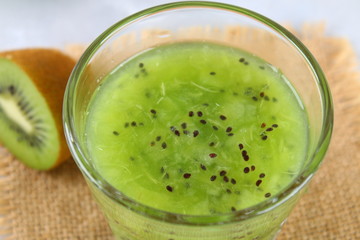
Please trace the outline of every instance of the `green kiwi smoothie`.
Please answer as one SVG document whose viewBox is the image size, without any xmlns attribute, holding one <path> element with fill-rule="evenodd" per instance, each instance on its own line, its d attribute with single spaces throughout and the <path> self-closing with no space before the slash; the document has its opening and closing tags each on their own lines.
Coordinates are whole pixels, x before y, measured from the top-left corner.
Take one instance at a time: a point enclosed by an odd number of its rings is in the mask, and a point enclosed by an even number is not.
<svg viewBox="0 0 360 240">
<path fill-rule="evenodd" d="M 119 66 L 106 76 L 95 92 L 89 105 L 86 123 L 86 143 L 95 168 L 111 185 L 136 202 L 164 211 L 190 215 L 205 215 L 232 212 L 253 206 L 280 193 L 283 189 L 290 185 L 303 166 L 307 152 L 308 136 L 308 125 L 306 112 L 297 93 L 280 70 L 253 55 L 238 49 L 214 44 L 189 42 L 172 44 L 154 48 L 137 55 Z"/>
</svg>

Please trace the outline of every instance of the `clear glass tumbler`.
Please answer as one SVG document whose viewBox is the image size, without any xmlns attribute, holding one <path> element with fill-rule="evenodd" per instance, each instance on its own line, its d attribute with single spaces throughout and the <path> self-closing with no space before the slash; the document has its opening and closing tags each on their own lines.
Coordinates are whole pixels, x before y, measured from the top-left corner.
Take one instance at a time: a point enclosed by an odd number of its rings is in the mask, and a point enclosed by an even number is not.
<svg viewBox="0 0 360 240">
<path fill-rule="evenodd" d="M 96 200 L 106 217 L 116 239 L 129 240 L 229 240 L 240 239 L 247 240 L 274 239 L 292 209 L 304 191 L 323 159 L 330 140 L 333 122 L 333 109 L 330 92 L 324 75 L 315 59 L 302 43 L 285 29 L 273 21 L 250 10 L 226 4 L 211 2 L 178 2 L 154 7 L 137 13 L 118 22 L 103 33 L 90 45 L 77 64 L 70 78 L 65 95 L 64 104 L 64 125 L 67 141 L 75 161 L 82 172 Z M 309 147 L 303 168 L 291 185 L 279 193 L 255 206 L 230 213 L 200 216 L 182 215 L 150 208 L 131 199 L 112 186 L 101 176 L 92 163 L 85 141 L 85 123 L 88 104 L 95 90 L 106 75 L 124 61 L 141 52 L 160 45 L 187 41 L 211 42 L 236 47 L 251 53 L 265 60 L 282 71 L 292 84 L 300 96 L 307 111 L 309 123 Z"/>
</svg>

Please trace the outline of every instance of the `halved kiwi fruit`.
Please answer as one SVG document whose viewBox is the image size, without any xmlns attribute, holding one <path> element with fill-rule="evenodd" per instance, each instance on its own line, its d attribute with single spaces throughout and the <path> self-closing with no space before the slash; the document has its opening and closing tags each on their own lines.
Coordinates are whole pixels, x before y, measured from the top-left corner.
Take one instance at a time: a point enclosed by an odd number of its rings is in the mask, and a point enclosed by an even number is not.
<svg viewBox="0 0 360 240">
<path fill-rule="evenodd" d="M 28 166 L 35 169 L 46 170 L 53 168 L 70 157 L 70 154 L 64 136 L 62 124 L 62 107 L 63 97 L 68 78 L 75 64 L 74 60 L 57 50 L 49 49 L 26 49 L 22 50 L 0 52 L 0 142 L 7 148 L 20 160 Z"/>
</svg>

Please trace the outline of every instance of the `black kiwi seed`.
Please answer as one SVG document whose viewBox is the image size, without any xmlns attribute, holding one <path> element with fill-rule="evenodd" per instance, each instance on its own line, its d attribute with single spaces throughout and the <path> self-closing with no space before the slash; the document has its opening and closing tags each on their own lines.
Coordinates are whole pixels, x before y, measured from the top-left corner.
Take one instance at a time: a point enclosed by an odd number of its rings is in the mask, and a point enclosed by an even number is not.
<svg viewBox="0 0 360 240">
<path fill-rule="evenodd" d="M 167 147 L 167 145 L 164 141 L 161 146 L 162 146 L 163 149 L 166 149 Z"/>
<path fill-rule="evenodd" d="M 220 171 L 220 176 L 225 176 L 227 172 L 225 170 L 221 170 L 223 171 Z"/>
<path fill-rule="evenodd" d="M 266 127 L 266 123 L 262 123 L 261 126 L 261 128 L 265 128 Z"/>
<path fill-rule="evenodd" d="M 251 98 L 255 101 L 258 101 L 258 98 L 255 96 L 254 96 Z"/>
<path fill-rule="evenodd" d="M 227 119 L 226 116 L 222 115 L 219 116 L 221 120 L 226 120 Z"/>
<path fill-rule="evenodd" d="M 278 126 L 278 124 L 273 124 L 272 127 L 277 128 Z"/>
<path fill-rule="evenodd" d="M 25 115 L 29 115 L 33 110 L 33 108 L 32 107 L 28 107 L 24 112 Z"/>
<path fill-rule="evenodd" d="M 160 141 L 161 140 L 161 136 L 157 136 L 156 139 L 156 141 Z"/>
<path fill-rule="evenodd" d="M 207 123 L 206 120 L 202 120 L 204 119 L 200 120 L 200 123 L 205 124 Z"/>
<path fill-rule="evenodd" d="M 131 121 L 131 126 L 133 126 L 133 127 L 137 126 L 137 124 L 134 120 L 132 123 Z"/>
<path fill-rule="evenodd" d="M 214 131 L 215 130 L 218 130 L 218 127 L 217 126 L 213 126 Z"/>
<path fill-rule="evenodd" d="M 210 177 L 211 182 L 212 181 L 215 181 L 217 177 L 214 175 Z"/>
<path fill-rule="evenodd" d="M 155 146 L 155 142 L 153 140 L 151 143 L 150 141 L 150 146 Z"/>
<path fill-rule="evenodd" d="M 246 60 L 244 58 L 240 58 L 239 61 L 240 62 L 244 62 Z"/>
<path fill-rule="evenodd" d="M 227 127 L 226 132 L 231 132 L 232 131 L 232 127 Z"/>
<path fill-rule="evenodd" d="M 202 117 L 203 115 L 204 114 L 200 111 L 197 112 L 198 117 Z"/>
<path fill-rule="evenodd" d="M 45 131 L 45 129 L 43 127 L 39 126 L 35 126 L 34 128 L 39 131 Z"/>
<path fill-rule="evenodd" d="M 226 135 L 231 136 L 235 135 L 233 134 L 235 133 L 229 133 Z"/>
<path fill-rule="evenodd" d="M 233 192 L 229 189 L 226 189 L 226 191 L 229 195 L 230 194 Z"/>
<path fill-rule="evenodd" d="M 174 126 L 171 126 L 170 129 L 173 133 L 176 129 Z"/>
<path fill-rule="evenodd" d="M 236 181 L 233 177 L 231 180 L 231 183 L 235 185 L 236 183 Z"/>
<path fill-rule="evenodd" d="M 152 109 L 149 111 L 153 114 L 156 114 L 157 113 L 156 110 Z"/>
<path fill-rule="evenodd" d="M 12 85 L 11 84 L 8 88 L 9 91 L 11 95 L 15 95 L 16 90 L 14 86 Z"/>
<path fill-rule="evenodd" d="M 190 118 L 191 117 L 194 116 L 194 112 L 192 111 L 191 110 L 188 114 Z"/>
<path fill-rule="evenodd" d="M 216 75 L 216 73 L 214 72 L 210 72 L 210 75 Z"/>
<path fill-rule="evenodd" d="M 42 143 L 40 142 L 36 139 L 36 138 L 32 138 L 31 143 L 33 147 L 40 147 L 38 146 Z"/>
<path fill-rule="evenodd" d="M 142 68 L 144 67 L 144 64 L 143 63 L 139 63 L 139 67 Z"/>
<path fill-rule="evenodd" d="M 271 196 L 271 192 L 270 194 L 269 192 L 264 195 L 267 199 L 268 198 Z"/>
<path fill-rule="evenodd" d="M 191 177 L 191 174 L 190 173 L 187 173 L 183 174 L 183 176 L 186 180 L 187 179 Z"/>
<path fill-rule="evenodd" d="M 256 182 L 256 186 L 259 187 L 262 182 L 262 180 L 257 180 Z"/>
<path fill-rule="evenodd" d="M 263 174 L 262 172 L 259 176 L 259 178 L 264 178 L 265 176 L 264 172 Z"/>
<path fill-rule="evenodd" d="M 214 142 L 210 142 L 209 145 L 211 147 L 215 145 L 215 143 Z"/>
<path fill-rule="evenodd" d="M 196 131 L 193 131 L 193 137 L 197 137 L 199 135 L 199 131 L 198 130 L 194 130 Z"/>
<path fill-rule="evenodd" d="M 210 153 L 209 156 L 210 158 L 214 158 L 218 156 L 217 155 L 216 153 Z"/>
<path fill-rule="evenodd" d="M 125 128 L 129 127 L 129 122 L 126 122 L 124 125 Z"/>
<path fill-rule="evenodd" d="M 22 107 L 23 104 L 25 99 L 23 98 L 17 102 L 17 105 L 20 107 Z M 0 92 L 1 94 L 1 90 Z"/>
<path fill-rule="evenodd" d="M 176 136 L 180 136 L 180 132 L 177 130 L 175 130 L 174 133 Z"/>
<path fill-rule="evenodd" d="M 185 122 L 181 124 L 181 126 L 184 130 L 185 129 L 187 128 L 187 124 Z"/>
<path fill-rule="evenodd" d="M 116 136 L 120 135 L 119 134 L 119 132 L 117 131 L 113 131 L 113 134 Z"/>
<path fill-rule="evenodd" d="M 173 187 L 172 187 L 168 185 L 167 184 L 166 188 L 169 192 L 173 192 Z"/>
<path fill-rule="evenodd" d="M 22 103 L 20 107 L 21 110 L 24 111 L 28 110 L 28 108 L 31 108 L 30 103 L 27 99 L 23 98 L 22 99 L 21 101 Z"/>
<path fill-rule="evenodd" d="M 239 144 L 238 146 L 241 151 L 244 147 L 243 144 Z"/>
<path fill-rule="evenodd" d="M 244 173 L 249 173 L 250 170 L 249 167 L 246 167 L 243 169 Z"/>
<path fill-rule="evenodd" d="M 26 101 L 26 102 L 21 105 L 20 108 L 22 111 L 25 111 L 27 108 L 29 104 L 30 103 Z"/>
<path fill-rule="evenodd" d="M 251 96 L 249 95 L 253 94 L 253 88 L 249 87 L 245 90 L 244 94 L 247 96 Z"/>
<path fill-rule="evenodd" d="M 229 178 L 226 176 L 223 177 L 224 182 L 229 182 Z"/>
<path fill-rule="evenodd" d="M 266 141 L 268 137 L 265 135 L 260 138 L 265 141 L 265 139 Z"/>
<path fill-rule="evenodd" d="M 202 164 L 200 164 L 200 168 L 203 170 L 207 170 L 206 166 Z"/>
<path fill-rule="evenodd" d="M 231 207 L 231 211 L 234 212 L 236 211 L 236 208 L 235 207 Z"/>
</svg>

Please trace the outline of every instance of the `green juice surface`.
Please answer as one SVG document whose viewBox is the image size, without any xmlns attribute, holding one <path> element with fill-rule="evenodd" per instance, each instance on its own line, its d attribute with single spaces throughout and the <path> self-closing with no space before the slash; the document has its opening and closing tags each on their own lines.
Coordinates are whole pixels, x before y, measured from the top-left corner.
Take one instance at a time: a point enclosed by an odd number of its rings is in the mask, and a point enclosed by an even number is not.
<svg viewBox="0 0 360 240">
<path fill-rule="evenodd" d="M 89 106 L 86 124 L 86 142 L 95 167 L 106 180 L 121 192 L 138 202 L 159 209 L 175 213 L 195 215 L 202 215 L 231 212 L 255 205 L 277 194 L 290 184 L 303 166 L 307 150 L 308 126 L 306 113 L 296 93 L 281 72 L 264 61 L 241 50 L 213 44 L 197 43 L 178 43 L 148 50 L 120 65 L 106 77 L 96 91 Z"/>
</svg>

